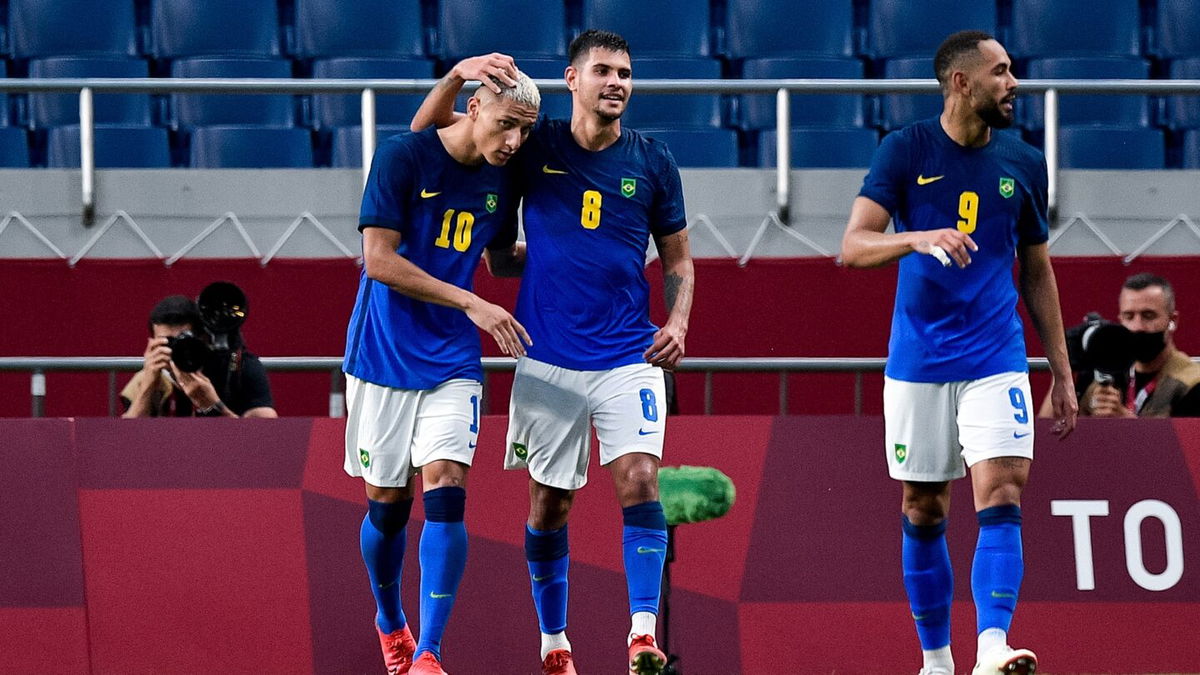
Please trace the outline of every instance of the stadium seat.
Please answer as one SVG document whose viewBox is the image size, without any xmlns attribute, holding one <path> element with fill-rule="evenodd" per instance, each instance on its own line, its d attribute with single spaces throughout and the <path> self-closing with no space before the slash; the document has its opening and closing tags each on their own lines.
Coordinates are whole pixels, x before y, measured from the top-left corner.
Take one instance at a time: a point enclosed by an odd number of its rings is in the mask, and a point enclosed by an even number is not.
<svg viewBox="0 0 1200 675">
<path fill-rule="evenodd" d="M 832 57 L 849 57 L 854 55 L 855 41 L 852 0 L 739 0 L 728 3 L 727 54 L 731 59 L 807 56 Z"/>
<path fill-rule="evenodd" d="M 1140 56 L 1140 18 L 1138 0 L 1012 0 L 1012 21 L 1011 34 L 1005 46 L 1014 58 L 1033 58 L 1055 56 Z"/>
<path fill-rule="evenodd" d="M 521 70 L 531 78 L 559 81 L 564 81 L 564 72 L 567 64 L 564 58 L 557 57 L 553 58 L 523 58 L 518 64 Z M 541 98 L 541 115 L 557 119 L 567 119 L 571 116 L 572 108 L 572 101 L 570 92 L 558 93 L 549 93 L 544 90 L 540 92 Z M 459 97 L 463 99 L 456 105 L 456 109 L 460 110 L 464 109 L 465 98 Z M 639 97 L 635 93 L 634 100 Z"/>
<path fill-rule="evenodd" d="M 0 127 L 0 168 L 26 168 L 30 166 L 30 154 L 27 133 L 22 127 Z"/>
<path fill-rule="evenodd" d="M 351 126 L 337 127 L 332 130 L 331 155 L 331 167 L 336 168 L 358 168 L 362 166 L 362 126 Z M 401 126 L 379 125 L 376 129 L 376 144 L 388 137 L 409 132 L 408 125 Z"/>
<path fill-rule="evenodd" d="M 145 60 L 123 57 L 93 56 L 65 56 L 31 59 L 28 68 L 30 78 L 145 78 L 149 76 L 148 64 Z M 117 94 L 94 92 L 93 99 L 94 120 L 96 124 L 137 125 L 146 126 L 152 123 L 150 96 L 143 94 Z M 64 125 L 77 125 L 79 121 L 79 95 L 75 93 L 60 94 L 29 94 L 29 122 L 34 128 Z"/>
<path fill-rule="evenodd" d="M 167 129 L 145 126 L 98 126 L 94 127 L 94 159 L 96 168 L 165 168 L 171 166 L 170 150 Z M 50 127 L 47 131 L 47 166 L 53 168 L 78 168 L 81 162 L 80 129 L 78 125 Z"/>
<path fill-rule="evenodd" d="M 1151 120 L 1148 96 L 1122 95 L 1074 95 L 1059 93 L 1059 125 L 1075 125 L 1149 126 Z M 1026 67 L 1026 77 L 1030 79 L 1144 79 L 1149 77 L 1149 64 L 1145 60 L 1117 57 L 1063 57 L 1031 60 Z M 1044 98 L 1040 95 L 1026 95 L 1022 107 L 1029 112 L 1022 115 L 1022 123 L 1026 128 L 1035 129 L 1041 128 L 1044 122 Z"/>
<path fill-rule="evenodd" d="M 790 123 L 792 127 L 862 127 L 865 122 L 865 97 L 860 94 L 795 94 L 790 97 Z M 864 72 L 863 64 L 859 59 L 809 58 L 805 59 L 785 58 L 747 59 L 742 66 L 742 78 L 749 79 L 829 78 L 843 79 L 862 79 Z M 743 94 L 739 100 L 738 125 L 745 129 L 773 128 L 776 124 L 776 94 L 772 92 L 768 94 Z"/>
<path fill-rule="evenodd" d="M 1095 169 L 1132 170 L 1163 169 L 1165 165 L 1165 145 L 1163 132 L 1157 129 L 1086 126 L 1060 127 L 1058 139 L 1060 169 Z M 1031 139 L 1035 145 L 1042 139 L 1042 132 L 1032 132 Z"/>
<path fill-rule="evenodd" d="M 1182 143 L 1182 168 L 1187 169 L 1200 169 L 1200 130 L 1193 130 L 1188 131 L 1183 134 Z"/>
<path fill-rule="evenodd" d="M 312 77 L 320 79 L 429 79 L 433 77 L 433 63 L 425 60 L 410 60 L 354 57 L 316 60 L 312 67 Z M 357 94 L 346 95 L 322 94 L 312 96 L 314 126 L 319 129 L 341 126 L 361 124 L 361 96 Z M 376 120 L 378 124 L 408 124 L 424 98 L 424 94 L 388 95 L 376 94 Z"/>
<path fill-rule="evenodd" d="M 791 168 L 868 168 L 878 143 L 878 135 L 874 129 L 793 129 L 790 134 Z M 773 167 L 777 161 L 776 132 L 773 128 L 758 133 L 758 166 L 763 167 Z"/>
<path fill-rule="evenodd" d="M 897 129 L 916 121 L 939 115 L 943 108 L 943 97 L 939 94 L 884 94 L 879 97 L 879 126 L 885 130 Z M 934 79 L 933 58 L 929 56 L 891 59 L 883 62 L 882 73 L 884 78 L 899 79 Z"/>
<path fill-rule="evenodd" d="M 349 3 L 339 0 L 295 0 L 296 55 L 302 58 L 323 58 L 357 56 L 385 57 L 397 59 L 424 58 L 425 33 L 422 25 L 420 0 L 359 0 Z"/>
<path fill-rule="evenodd" d="M 280 54 L 280 22 L 276 0 L 151 0 L 150 28 L 154 55 L 160 59 L 173 59 L 182 57 L 212 55 L 249 56 L 276 56 Z"/>
<path fill-rule="evenodd" d="M 561 57 L 566 55 L 566 26 L 565 7 L 562 0 L 490 0 L 486 4 L 473 0 L 440 0 L 438 30 L 441 57 L 451 64 L 467 56 L 500 51 L 515 57 Z"/>
<path fill-rule="evenodd" d="M 1194 0 L 1157 0 L 1156 41 L 1156 52 L 1161 58 L 1170 59 L 1193 57 L 1200 57 L 1200 5 Z"/>
<path fill-rule="evenodd" d="M 0 128 L 8 126 L 9 122 L 9 99 L 7 93 L 0 93 Z M 7 78 L 8 69 L 6 60 L 0 59 L 0 79 Z"/>
<path fill-rule="evenodd" d="M 638 93 L 636 83 L 634 93 L 622 120 L 633 128 L 652 127 L 667 128 L 713 128 L 721 126 L 721 97 L 716 94 L 687 94 L 679 95 Z M 716 60 L 704 58 L 688 59 L 674 59 L 638 58 L 633 63 L 634 80 L 659 79 L 721 79 L 721 65 Z"/>
<path fill-rule="evenodd" d="M 134 0 L 8 0 L 8 16 L 9 44 L 14 58 L 21 59 L 46 56 L 84 54 L 103 54 L 133 56 L 138 53 L 138 35 Z"/>
<path fill-rule="evenodd" d="M 923 0 L 916 2 L 901 0 L 873 0 L 869 6 L 867 40 L 868 52 L 875 60 L 902 57 L 932 57 L 943 40 L 952 33 L 967 29 L 981 30 L 996 35 L 997 9 L 995 0 Z"/>
<path fill-rule="evenodd" d="M 1166 98 L 1166 124 L 1173 129 L 1193 129 L 1200 128 L 1200 96 L 1172 96 Z M 1169 79 L 1200 79 L 1200 57 L 1171 61 L 1169 68 Z"/>
<path fill-rule="evenodd" d="M 710 55 L 710 24 L 708 3 L 687 0 L 583 0 L 582 27 L 608 30 L 618 33 L 628 41 L 632 55 L 639 60 L 644 57 L 697 57 Z"/>
<path fill-rule="evenodd" d="M 224 126 L 195 127 L 190 136 L 190 166 L 194 168 L 311 168 L 313 164 L 312 139 L 308 130 L 297 128 L 288 128 L 234 125 Z"/>
<path fill-rule="evenodd" d="M 737 133 L 729 129 L 657 129 L 650 128 L 638 130 L 645 136 L 661 141 L 667 145 L 679 167 L 697 167 L 720 168 L 738 166 L 738 146 Z"/>
<path fill-rule="evenodd" d="M 257 125 L 290 126 L 294 124 L 294 100 L 292 96 L 271 94 L 171 94 L 171 121 L 174 127 L 188 127 L 206 125 Z M 176 77 L 199 78 L 291 78 L 291 62 L 282 59 L 198 58 L 179 59 L 171 64 L 171 76 Z"/>
</svg>

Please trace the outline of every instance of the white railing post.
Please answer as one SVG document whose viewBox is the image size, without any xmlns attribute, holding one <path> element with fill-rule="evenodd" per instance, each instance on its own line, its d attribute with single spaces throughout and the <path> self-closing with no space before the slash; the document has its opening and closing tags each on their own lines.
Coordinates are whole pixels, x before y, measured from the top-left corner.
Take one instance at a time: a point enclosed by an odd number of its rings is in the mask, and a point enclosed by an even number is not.
<svg viewBox="0 0 1200 675">
<path fill-rule="evenodd" d="M 361 100 L 362 179 L 364 187 L 368 179 L 376 143 L 376 120 L 375 93 L 373 89 L 367 88 L 362 91 Z"/>
<path fill-rule="evenodd" d="M 1048 89 L 1044 95 L 1044 153 L 1047 165 L 1048 178 L 1047 201 L 1050 225 L 1054 226 L 1057 222 L 1058 202 L 1057 196 L 1058 186 L 1058 142 L 1059 134 L 1058 111 L 1058 92 L 1054 89 Z"/>
<path fill-rule="evenodd" d="M 777 153 L 776 200 L 777 214 L 780 221 L 785 224 L 789 224 L 790 220 L 789 206 L 790 202 L 790 112 L 788 90 L 782 88 L 777 91 L 776 105 L 777 123 Z"/>
<path fill-rule="evenodd" d="M 82 224 L 89 227 L 94 223 L 95 213 L 95 194 L 94 119 L 93 92 L 90 87 L 85 87 L 80 90 L 80 146 L 81 170 Z"/>
</svg>

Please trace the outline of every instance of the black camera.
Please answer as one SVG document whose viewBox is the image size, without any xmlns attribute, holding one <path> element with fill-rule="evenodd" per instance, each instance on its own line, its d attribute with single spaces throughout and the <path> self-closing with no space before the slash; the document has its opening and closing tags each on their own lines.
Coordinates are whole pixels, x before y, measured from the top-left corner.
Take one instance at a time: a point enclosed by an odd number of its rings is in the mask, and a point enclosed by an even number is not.
<svg viewBox="0 0 1200 675">
<path fill-rule="evenodd" d="M 204 340 L 196 336 L 193 332 L 185 330 L 173 337 L 167 337 L 167 346 L 172 350 L 171 359 L 180 371 L 189 373 L 201 370 L 211 357 L 212 351 Z"/>
<path fill-rule="evenodd" d="M 1136 348 L 1134 335 L 1121 324 L 1105 320 L 1096 311 L 1085 315 L 1084 322 L 1066 330 L 1066 340 L 1071 368 L 1076 374 L 1075 383 L 1077 395 L 1081 396 L 1092 382 L 1112 386 L 1123 392 L 1128 385 L 1129 371 L 1133 364 Z"/>
<path fill-rule="evenodd" d="M 241 342 L 239 329 L 247 317 L 248 303 L 244 292 L 232 282 L 218 281 L 210 284 L 203 289 L 196 302 L 202 326 L 193 327 L 198 331 L 203 330 L 207 340 L 191 331 L 185 331 L 167 341 L 167 345 L 172 351 L 171 359 L 182 372 L 195 372 L 200 370 L 216 356 L 237 349 Z"/>
</svg>

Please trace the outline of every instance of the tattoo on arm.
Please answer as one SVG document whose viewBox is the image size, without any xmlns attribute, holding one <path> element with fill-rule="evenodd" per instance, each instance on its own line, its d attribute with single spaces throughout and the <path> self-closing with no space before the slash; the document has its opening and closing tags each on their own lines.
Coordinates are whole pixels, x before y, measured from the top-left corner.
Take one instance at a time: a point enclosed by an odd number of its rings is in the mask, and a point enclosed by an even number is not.
<svg viewBox="0 0 1200 675">
<path fill-rule="evenodd" d="M 673 311 L 678 295 L 679 291 L 683 283 L 683 279 L 681 275 L 673 272 L 669 272 L 664 277 L 664 288 L 667 312 Z"/>
</svg>

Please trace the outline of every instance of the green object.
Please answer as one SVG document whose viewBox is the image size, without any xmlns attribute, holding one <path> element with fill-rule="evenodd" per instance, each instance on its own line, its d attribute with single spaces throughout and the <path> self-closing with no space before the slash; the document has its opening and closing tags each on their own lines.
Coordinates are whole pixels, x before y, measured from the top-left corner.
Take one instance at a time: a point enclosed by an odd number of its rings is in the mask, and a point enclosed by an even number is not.
<svg viewBox="0 0 1200 675">
<path fill-rule="evenodd" d="M 726 514 L 734 502 L 736 491 L 732 480 L 722 472 L 712 467 L 681 466 L 677 467 L 662 467 L 659 471 L 659 491 L 668 525 L 699 522 L 715 519 Z"/>
</svg>

